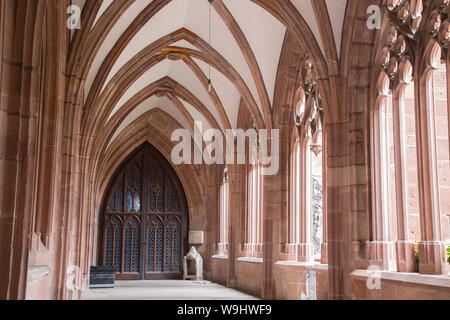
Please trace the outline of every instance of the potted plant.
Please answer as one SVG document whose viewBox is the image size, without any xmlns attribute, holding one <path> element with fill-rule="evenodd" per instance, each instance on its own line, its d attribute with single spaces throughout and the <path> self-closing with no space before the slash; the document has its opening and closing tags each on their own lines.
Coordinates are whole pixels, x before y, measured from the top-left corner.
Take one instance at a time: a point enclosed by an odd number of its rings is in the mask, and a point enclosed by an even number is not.
<svg viewBox="0 0 450 320">
<path fill-rule="evenodd" d="M 446 249 L 447 257 L 447 261 L 450 265 L 450 247 L 449 245 Z M 450 271 L 449 273 L 450 276 Z M 450 270 L 450 268 L 448 269 Z"/>
<path fill-rule="evenodd" d="M 421 240 L 421 238 L 418 239 L 416 238 L 413 245 L 414 257 L 415 255 L 416 272 L 419 272 L 419 244 Z"/>
</svg>

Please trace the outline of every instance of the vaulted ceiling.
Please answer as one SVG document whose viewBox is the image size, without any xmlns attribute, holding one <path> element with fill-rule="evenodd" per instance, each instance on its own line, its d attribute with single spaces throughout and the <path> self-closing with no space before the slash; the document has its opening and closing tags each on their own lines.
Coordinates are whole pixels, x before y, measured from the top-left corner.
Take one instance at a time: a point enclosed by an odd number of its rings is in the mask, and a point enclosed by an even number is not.
<svg viewBox="0 0 450 320">
<path fill-rule="evenodd" d="M 269 7 L 278 0 L 215 0 L 211 6 L 209 0 L 104 0 L 95 5 L 84 0 L 73 0 L 72 3 L 84 8 L 81 25 L 88 23 L 90 36 L 98 33 L 95 48 L 87 58 L 90 62 L 85 75 L 84 100 L 85 107 L 89 110 L 102 109 L 103 128 L 114 123 L 106 144 L 111 144 L 118 135 L 137 119 L 156 107 L 167 113 L 183 127 L 192 131 L 195 120 L 202 120 L 205 128 L 236 129 L 241 98 L 250 111 L 259 127 L 270 127 L 278 67 L 288 26 Z M 290 0 L 289 7 L 297 11 L 323 56 L 324 61 L 329 55 L 339 58 L 347 0 Z M 212 81 L 212 89 L 208 90 L 208 78 Z M 76 31 L 71 37 L 72 43 L 76 41 Z"/>
</svg>

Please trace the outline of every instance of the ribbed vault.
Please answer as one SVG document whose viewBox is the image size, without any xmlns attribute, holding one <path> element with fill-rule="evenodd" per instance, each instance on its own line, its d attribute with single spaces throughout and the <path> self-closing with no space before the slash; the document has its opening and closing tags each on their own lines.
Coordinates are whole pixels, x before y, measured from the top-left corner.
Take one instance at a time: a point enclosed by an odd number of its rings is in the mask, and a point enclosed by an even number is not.
<svg viewBox="0 0 450 320">
<path fill-rule="evenodd" d="M 327 148 L 327 204 L 332 210 L 327 211 L 330 297 L 348 297 L 349 289 L 342 284 L 350 274 L 352 259 L 351 232 L 353 213 L 371 214 L 365 207 L 364 195 L 370 191 L 365 175 L 359 180 L 367 155 L 361 148 L 365 127 L 363 109 L 367 104 L 369 83 L 362 81 L 368 76 L 373 56 L 375 32 L 368 32 L 363 17 L 371 0 L 35 0 L 31 1 L 5 1 L 0 11 L 7 19 L 3 25 L 2 63 L 4 110 L 0 117 L 5 129 L 1 138 L 0 177 L 4 191 L 0 200 L 2 211 L 12 214 L 2 218 L 0 226 L 9 240 L 2 243 L 6 249 L 0 253 L 9 264 L 2 265 L 2 297 L 26 297 L 26 267 L 31 264 L 42 265 L 36 260 L 27 261 L 31 246 L 40 242 L 58 256 L 52 257 L 51 296 L 69 299 L 70 294 L 65 285 L 68 264 L 79 266 L 85 273 L 96 260 L 96 245 L 98 220 L 103 196 L 113 173 L 128 155 L 145 142 L 149 142 L 168 159 L 174 144 L 169 137 L 175 129 L 185 128 L 193 132 L 196 120 L 202 120 L 205 128 L 230 129 L 256 127 L 281 129 L 281 164 L 279 175 L 267 178 L 264 192 L 271 201 L 264 211 L 265 255 L 261 283 L 261 296 L 272 299 L 275 270 L 271 244 L 279 244 L 277 219 L 286 219 L 289 206 L 280 206 L 287 198 L 289 142 L 296 88 L 302 87 L 304 59 L 311 58 L 324 108 L 324 124 Z M 206 258 L 213 255 L 218 221 L 211 215 L 217 210 L 218 194 L 212 191 L 222 179 L 223 167 L 191 165 L 174 168 L 187 193 L 192 230 L 205 230 L 206 244 L 203 254 Z M 239 183 L 234 183 L 232 212 L 239 222 L 245 207 L 245 167 L 230 166 L 229 173 Z M 81 29 L 67 33 L 67 8 L 71 3 L 82 8 Z M 236 249 L 242 235 L 239 226 L 233 226 L 236 237 L 231 240 Z M 230 280 L 238 273 L 230 262 Z M 208 31 L 210 8 L 211 12 L 211 38 Z M 205 264 L 205 269 L 212 273 L 213 267 Z M 352 55 L 367 49 L 367 54 Z M 209 77 L 213 87 L 208 91 Z"/>
<path fill-rule="evenodd" d="M 64 165 L 68 172 L 80 172 L 80 180 L 67 173 L 67 213 L 82 211 L 80 221 L 90 223 L 94 228 L 79 241 L 87 244 L 83 255 L 91 258 L 84 260 L 79 256 L 66 258 L 88 269 L 87 261 L 95 261 L 95 231 L 101 200 L 111 173 L 130 152 L 148 140 L 168 159 L 174 144 L 170 140 L 171 133 L 180 127 L 192 131 L 197 120 L 203 121 L 203 129 L 247 129 L 253 125 L 261 129 L 280 128 L 287 118 L 281 115 L 290 113 L 281 96 L 288 97 L 292 88 L 286 88 L 286 84 L 296 87 L 300 78 L 300 66 L 308 56 L 312 59 L 327 123 L 342 122 L 344 104 L 340 104 L 342 82 L 339 57 L 346 12 L 347 0 L 213 0 L 123 0 L 105 1 L 88 0 L 77 3 L 83 7 L 81 19 L 82 28 L 72 32 L 65 74 L 67 79 L 64 112 L 65 121 L 74 125 L 64 127 Z M 191 190 L 187 193 L 192 229 L 207 230 L 208 242 L 213 242 L 213 222 L 205 220 L 204 193 L 215 170 L 207 171 L 205 166 L 179 166 L 176 170 L 184 186 Z M 85 195 L 81 204 L 71 194 L 76 192 Z M 349 41 L 350 33 L 342 40 L 344 44 Z M 294 43 L 299 46 L 291 53 Z M 289 82 L 282 81 L 283 77 L 290 78 Z M 209 91 L 209 78 L 213 84 Z"/>
<path fill-rule="evenodd" d="M 347 0 L 254 0 L 250 1 L 220 0 L 211 1 L 203 0 L 124 0 L 84 1 L 80 0 L 73 2 L 83 8 L 82 19 L 83 28 L 74 32 L 71 39 L 71 49 L 68 71 L 83 82 L 73 84 L 72 93 L 83 106 L 82 133 L 104 153 L 127 126 L 146 112 L 158 107 L 176 120 L 183 127 L 192 131 L 194 121 L 202 120 L 206 126 L 223 130 L 236 128 L 241 105 L 249 111 L 256 127 L 269 129 L 273 127 L 274 101 L 276 82 L 281 53 L 288 31 L 293 34 L 304 51 L 313 58 L 319 77 L 319 85 L 323 92 L 324 103 L 338 94 L 327 79 L 339 73 L 339 57 Z M 208 79 L 212 80 L 212 89 L 208 90 Z M 339 114 L 335 110 L 328 115 Z"/>
</svg>

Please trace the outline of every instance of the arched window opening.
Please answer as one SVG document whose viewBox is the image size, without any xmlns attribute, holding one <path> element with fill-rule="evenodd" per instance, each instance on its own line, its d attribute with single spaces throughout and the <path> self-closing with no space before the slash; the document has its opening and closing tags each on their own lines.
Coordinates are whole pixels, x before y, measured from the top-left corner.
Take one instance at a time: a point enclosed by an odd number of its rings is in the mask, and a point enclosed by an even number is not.
<svg viewBox="0 0 450 320">
<path fill-rule="evenodd" d="M 307 221 L 308 225 L 307 232 L 308 241 L 312 244 L 312 255 L 311 260 L 316 260 L 320 261 L 322 257 L 322 245 L 324 237 L 323 222 L 323 162 L 322 153 L 323 149 L 322 134 L 322 117 L 320 105 L 318 104 L 312 106 L 311 112 L 307 124 L 308 139 L 305 157 L 306 157 L 306 166 L 305 183 L 307 198 Z"/>
<path fill-rule="evenodd" d="M 303 195 L 302 192 L 302 182 L 301 178 L 302 170 L 302 134 L 303 136 L 302 127 L 305 115 L 306 99 L 305 92 L 301 86 L 297 91 L 296 96 L 296 102 L 294 112 L 294 117 L 295 131 L 293 134 L 293 146 L 291 150 L 291 159 L 290 168 L 291 166 L 290 187 L 291 191 L 290 198 L 289 231 L 289 241 L 288 252 L 291 256 L 296 255 L 297 249 L 296 247 L 302 243 L 302 234 L 301 227 Z"/>
<path fill-rule="evenodd" d="M 293 149 L 291 163 L 291 206 L 289 224 L 289 244 L 299 244 L 301 239 L 300 240 L 300 236 L 301 200 L 301 145 L 299 141 L 296 141 Z"/>
<path fill-rule="evenodd" d="M 289 228 L 289 239 L 290 243 L 287 251 L 289 260 L 295 258 L 299 262 L 325 261 L 326 253 L 321 251 L 326 235 L 324 219 L 324 186 L 323 146 L 322 129 L 323 114 L 320 97 L 310 96 L 309 100 L 305 100 L 303 95 L 300 95 L 301 101 L 296 106 L 294 117 L 296 129 L 293 134 L 293 145 L 291 153 L 291 193 Z"/>
<path fill-rule="evenodd" d="M 437 69 L 433 71 L 433 75 L 432 79 L 433 83 L 433 91 L 435 118 L 436 146 L 436 155 L 439 190 L 439 205 L 441 217 L 441 225 L 443 240 L 450 244 L 450 167 L 449 136 L 447 84 L 447 75 L 445 62 L 441 62 Z"/>
<path fill-rule="evenodd" d="M 263 246 L 262 247 L 263 240 L 262 209 L 263 198 L 262 197 L 262 181 L 263 177 L 262 172 L 263 166 L 258 162 L 251 165 L 248 176 L 248 201 L 246 237 L 247 238 L 246 253 L 249 257 L 255 257 L 262 258 Z"/>
<path fill-rule="evenodd" d="M 223 180 L 220 189 L 220 196 L 219 203 L 220 207 L 219 211 L 220 215 L 219 224 L 220 225 L 219 238 L 220 243 L 219 243 L 218 247 L 219 254 L 224 255 L 228 255 L 228 248 L 229 244 L 228 240 L 229 216 L 229 206 L 230 204 L 229 199 L 230 195 L 229 192 L 228 171 L 226 167 L 223 174 Z"/>
<path fill-rule="evenodd" d="M 381 162 L 379 166 L 375 166 L 376 181 L 380 186 L 376 191 L 375 203 L 379 205 L 374 221 L 374 236 L 375 246 L 386 243 L 384 249 L 388 254 L 384 261 L 384 267 L 390 270 L 412 271 L 417 269 L 411 263 L 414 252 L 412 243 L 420 241 L 421 237 L 420 220 L 420 205 L 418 179 L 418 159 L 417 146 L 415 93 L 414 82 L 410 78 L 407 84 L 399 84 L 392 94 L 383 97 L 377 113 L 379 117 L 378 121 L 379 128 L 375 130 L 375 136 L 379 132 L 378 142 L 376 146 Z M 406 257 L 399 261 L 400 255 L 395 261 L 392 243 L 397 243 L 397 252 L 404 251 L 401 255 Z M 373 260 L 380 257 L 373 256 Z"/>
<path fill-rule="evenodd" d="M 389 221 L 390 227 L 385 229 L 385 232 L 388 233 L 385 238 L 391 237 L 391 239 L 395 239 L 396 231 L 395 225 L 396 221 L 396 213 L 397 209 L 396 184 L 395 150 L 394 131 L 393 97 L 390 95 L 385 99 L 385 103 L 381 111 L 382 123 L 382 142 L 383 146 L 382 148 L 385 168 L 383 176 L 383 180 L 385 184 L 384 190 L 388 191 L 384 193 L 384 200 L 388 204 L 385 207 L 385 221 Z"/>
<path fill-rule="evenodd" d="M 415 86 L 413 81 L 404 88 L 404 96 L 399 98 L 404 100 L 403 112 L 402 113 L 403 132 L 402 132 L 405 145 L 405 150 L 404 154 L 406 158 L 406 176 L 404 177 L 407 188 L 407 205 L 409 232 L 409 238 L 417 242 L 421 239 L 420 220 L 420 205 L 418 179 L 418 161 L 417 140 L 416 117 L 415 108 L 416 104 L 415 99 Z"/>
<path fill-rule="evenodd" d="M 311 226 L 312 228 L 311 233 L 313 248 L 314 260 L 321 260 L 322 255 L 323 231 L 323 167 L 322 152 L 315 149 L 318 146 L 310 142 L 310 150 L 309 154 L 311 167 L 309 171 L 310 175 L 308 180 L 309 186 L 310 206 Z M 321 146 L 321 140 L 319 141 Z"/>
<path fill-rule="evenodd" d="M 386 36 L 386 45 L 380 52 L 378 60 L 383 71 L 379 75 L 376 89 L 378 94 L 373 115 L 374 125 L 372 138 L 374 142 L 373 147 L 373 202 L 374 214 L 372 218 L 372 227 L 371 260 L 376 261 L 385 269 L 393 271 L 414 272 L 417 268 L 413 258 L 417 248 L 413 243 L 421 240 L 421 219 L 419 189 L 419 180 L 418 161 L 419 163 L 417 124 L 418 103 L 415 99 L 416 93 L 414 78 L 413 66 L 407 53 L 409 49 L 407 39 L 399 33 L 396 27 L 392 26 Z"/>
</svg>

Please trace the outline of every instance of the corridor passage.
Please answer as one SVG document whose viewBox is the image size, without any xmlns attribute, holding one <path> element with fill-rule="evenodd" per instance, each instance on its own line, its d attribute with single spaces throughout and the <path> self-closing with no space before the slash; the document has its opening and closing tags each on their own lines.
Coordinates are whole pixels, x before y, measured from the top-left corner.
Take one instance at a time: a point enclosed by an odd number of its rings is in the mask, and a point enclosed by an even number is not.
<svg viewBox="0 0 450 320">
<path fill-rule="evenodd" d="M 86 291 L 82 295 L 81 300 L 257 300 L 256 298 L 226 287 L 207 281 L 191 281 L 166 280 L 162 281 L 117 281 L 115 289 L 95 289 Z"/>
</svg>

